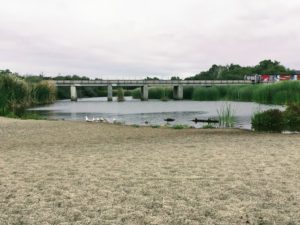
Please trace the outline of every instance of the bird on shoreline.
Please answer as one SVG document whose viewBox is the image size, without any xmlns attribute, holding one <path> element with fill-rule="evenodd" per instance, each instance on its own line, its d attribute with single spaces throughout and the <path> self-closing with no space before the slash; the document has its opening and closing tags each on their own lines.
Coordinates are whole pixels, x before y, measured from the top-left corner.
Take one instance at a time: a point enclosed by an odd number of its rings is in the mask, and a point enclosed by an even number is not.
<svg viewBox="0 0 300 225">
<path fill-rule="evenodd" d="M 85 117 L 86 122 L 91 122 L 93 121 L 89 119 L 87 115 Z"/>
</svg>

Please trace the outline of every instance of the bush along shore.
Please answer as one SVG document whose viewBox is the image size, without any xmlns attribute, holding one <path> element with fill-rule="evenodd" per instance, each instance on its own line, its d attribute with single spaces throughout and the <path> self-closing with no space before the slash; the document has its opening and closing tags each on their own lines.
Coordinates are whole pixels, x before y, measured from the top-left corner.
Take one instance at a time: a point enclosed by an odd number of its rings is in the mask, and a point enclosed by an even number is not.
<svg viewBox="0 0 300 225">
<path fill-rule="evenodd" d="M 53 103 L 56 99 L 56 91 L 55 84 L 50 82 L 45 81 L 31 82 L 27 81 L 23 78 L 9 72 L 2 72 L 0 75 L 0 116 L 16 117 L 27 118 L 36 118 L 36 116 L 27 114 L 25 113 L 25 109 L 32 106 L 37 105 L 41 105 Z"/>
<path fill-rule="evenodd" d="M 265 104 L 274 104 L 283 105 L 291 103 L 300 103 L 300 81 L 282 81 L 280 82 L 271 84 L 241 85 L 218 86 L 208 87 L 184 87 L 184 99 L 188 100 L 205 101 L 230 100 L 228 101 L 240 101 L 255 102 Z M 170 88 L 153 87 L 149 89 L 149 99 L 161 99 L 165 96 L 172 99 L 172 89 Z M 133 89 L 132 94 L 133 98 L 140 98 L 141 92 L 139 88 L 138 88 L 134 90 Z"/>
<path fill-rule="evenodd" d="M 271 132 L 280 132 L 285 131 L 300 132 L 300 104 L 289 104 L 284 112 L 281 111 L 277 109 L 272 109 L 254 114 L 251 121 L 252 125 L 252 129 L 256 131 Z"/>
</svg>

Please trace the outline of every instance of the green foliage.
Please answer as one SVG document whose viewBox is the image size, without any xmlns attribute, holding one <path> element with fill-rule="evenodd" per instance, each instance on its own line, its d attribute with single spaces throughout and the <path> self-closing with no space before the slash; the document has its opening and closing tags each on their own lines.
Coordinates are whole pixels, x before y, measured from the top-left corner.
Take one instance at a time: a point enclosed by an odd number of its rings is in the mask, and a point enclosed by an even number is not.
<svg viewBox="0 0 300 225">
<path fill-rule="evenodd" d="M 173 97 L 173 93 L 172 88 L 168 87 L 150 87 L 148 91 L 148 95 L 150 99 L 156 99 L 167 100 L 172 98 Z M 137 99 L 141 98 L 141 92 L 140 88 L 137 88 L 133 90 L 132 89 L 131 93 L 133 97 L 133 98 Z"/>
<path fill-rule="evenodd" d="M 290 104 L 286 109 L 283 114 L 284 118 L 285 129 L 291 131 L 300 131 L 300 104 Z"/>
<path fill-rule="evenodd" d="M 56 89 L 55 85 L 56 84 L 45 81 L 41 81 L 41 82 L 32 85 L 31 92 L 31 96 L 33 104 L 37 104 L 35 105 L 42 104 L 49 104 L 54 102 L 55 101 Z"/>
<path fill-rule="evenodd" d="M 283 131 L 285 126 L 284 123 L 284 118 L 283 114 L 280 110 L 276 109 L 272 109 L 262 112 L 255 113 L 251 120 L 252 128 L 253 129 L 256 131 L 276 132 L 281 132 Z"/>
<path fill-rule="evenodd" d="M 6 71 L 6 72 L 1 71 L 0 80 L 0 115 L 7 116 L 16 117 L 20 117 L 25 113 L 25 108 L 35 104 L 44 104 L 53 102 L 55 99 L 55 88 L 54 84 L 49 83 L 45 81 L 39 82 L 30 83 L 21 77 Z"/>
<path fill-rule="evenodd" d="M 177 76 L 172 76 L 171 79 L 172 80 L 183 80 L 179 77 Z"/>
<path fill-rule="evenodd" d="M 276 83 L 272 84 L 240 85 L 216 86 L 210 87 L 184 87 L 183 94 L 184 99 L 187 99 L 203 101 L 228 100 L 235 101 L 245 101 L 261 103 L 268 104 L 279 104 L 300 103 L 300 81 L 283 81 Z M 161 99 L 165 96 L 170 99 L 173 97 L 172 88 L 155 87 L 149 88 L 149 99 Z M 142 95 L 139 87 L 131 92 L 133 97 L 137 99 Z"/>
<path fill-rule="evenodd" d="M 194 89 L 194 87 L 190 86 L 184 86 L 183 89 L 183 99 L 187 99 L 191 100 L 193 95 Z"/>
<path fill-rule="evenodd" d="M 169 87 L 152 87 L 150 88 L 149 89 L 149 98 L 152 99 L 163 99 L 163 98 L 167 99 L 171 99 L 173 95 L 172 89 Z"/>
<path fill-rule="evenodd" d="M 141 89 L 139 88 L 137 88 L 133 90 L 132 91 L 131 93 L 133 98 L 136 99 L 140 99 L 141 97 Z"/>
<path fill-rule="evenodd" d="M 45 119 L 39 115 L 35 113 L 31 113 L 31 112 L 29 113 L 27 112 L 21 115 L 21 119 L 25 119 L 25 120 L 27 119 L 30 120 L 28 119 L 33 120 L 38 120 Z"/>
<path fill-rule="evenodd" d="M 186 125 L 176 124 L 178 125 L 173 125 L 172 128 L 175 129 L 185 129 L 190 127 Z"/>
<path fill-rule="evenodd" d="M 29 95 L 29 87 L 27 83 L 13 75 L 9 74 L 5 74 L 0 76 L 0 114 L 3 115 L 7 114 L 11 112 L 18 115 L 19 114 L 30 104 Z"/>
<path fill-rule="evenodd" d="M 30 76 L 26 76 L 24 79 L 26 82 L 31 83 L 38 83 L 42 81 L 43 81 L 44 77 L 40 75 L 41 76 L 28 75 Z"/>
<path fill-rule="evenodd" d="M 300 103 L 300 81 L 283 81 L 274 84 L 270 84 L 258 85 L 253 95 L 253 99 L 255 102 L 273 104 L 281 104 L 296 103 Z"/>
<path fill-rule="evenodd" d="M 286 68 L 277 61 L 268 60 L 264 60 L 260 62 L 259 63 L 258 65 L 254 67 L 254 73 L 259 74 L 277 74 L 288 73 L 292 72 L 290 70 Z"/>
<path fill-rule="evenodd" d="M 147 77 L 143 80 L 159 80 L 159 78 L 155 77 Z"/>
<path fill-rule="evenodd" d="M 205 129 L 214 129 L 215 127 L 211 124 L 205 124 L 207 125 L 203 125 L 202 128 Z"/>
<path fill-rule="evenodd" d="M 117 95 L 117 101 L 120 102 L 125 101 L 123 89 L 122 88 L 118 88 Z"/>
<path fill-rule="evenodd" d="M 256 74 L 284 74 L 284 73 L 288 74 L 292 71 L 282 65 L 277 61 L 268 60 L 264 60 L 260 62 L 259 63 L 259 64 L 253 67 L 248 67 L 250 66 L 245 67 L 235 64 L 225 65 L 227 66 L 213 65 L 208 71 L 204 71 L 191 77 L 186 78 L 186 80 L 243 80 L 245 75 Z"/>
<path fill-rule="evenodd" d="M 207 101 L 212 101 L 220 99 L 220 95 L 218 87 L 214 86 L 215 87 L 198 87 L 194 88 L 193 94 L 192 96 L 192 100 Z"/>
</svg>

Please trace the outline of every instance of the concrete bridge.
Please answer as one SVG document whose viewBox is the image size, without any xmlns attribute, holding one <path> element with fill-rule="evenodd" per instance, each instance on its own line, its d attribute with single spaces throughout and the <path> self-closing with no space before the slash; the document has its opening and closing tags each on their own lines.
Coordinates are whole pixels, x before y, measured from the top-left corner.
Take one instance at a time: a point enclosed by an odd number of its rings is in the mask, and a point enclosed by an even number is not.
<svg viewBox="0 0 300 225">
<path fill-rule="evenodd" d="M 148 100 L 148 88 L 152 86 L 173 86 L 173 98 L 177 100 L 183 100 L 183 86 L 205 86 L 209 87 L 215 85 L 232 85 L 245 84 L 249 84 L 254 83 L 250 80 L 55 80 L 56 86 L 70 86 L 71 98 L 72 101 L 77 101 L 77 92 L 76 87 L 81 86 L 94 86 L 107 87 L 107 100 L 112 102 L 113 92 L 113 87 L 141 87 L 141 100 L 146 101 Z"/>
</svg>

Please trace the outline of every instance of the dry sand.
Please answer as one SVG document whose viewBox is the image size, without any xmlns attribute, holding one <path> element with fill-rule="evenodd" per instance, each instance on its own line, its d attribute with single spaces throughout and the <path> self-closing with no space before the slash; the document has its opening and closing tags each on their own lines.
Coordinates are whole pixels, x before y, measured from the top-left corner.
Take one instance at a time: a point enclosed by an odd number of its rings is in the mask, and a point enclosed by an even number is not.
<svg viewBox="0 0 300 225">
<path fill-rule="evenodd" d="M 157 128 L 139 128 L 124 126 L 93 123 L 56 121 L 28 121 L 0 118 L 0 224 L 163 224 L 273 224 L 300 224 L 300 135 L 260 134 L 237 130 L 206 130 L 188 129 L 180 130 Z"/>
</svg>

